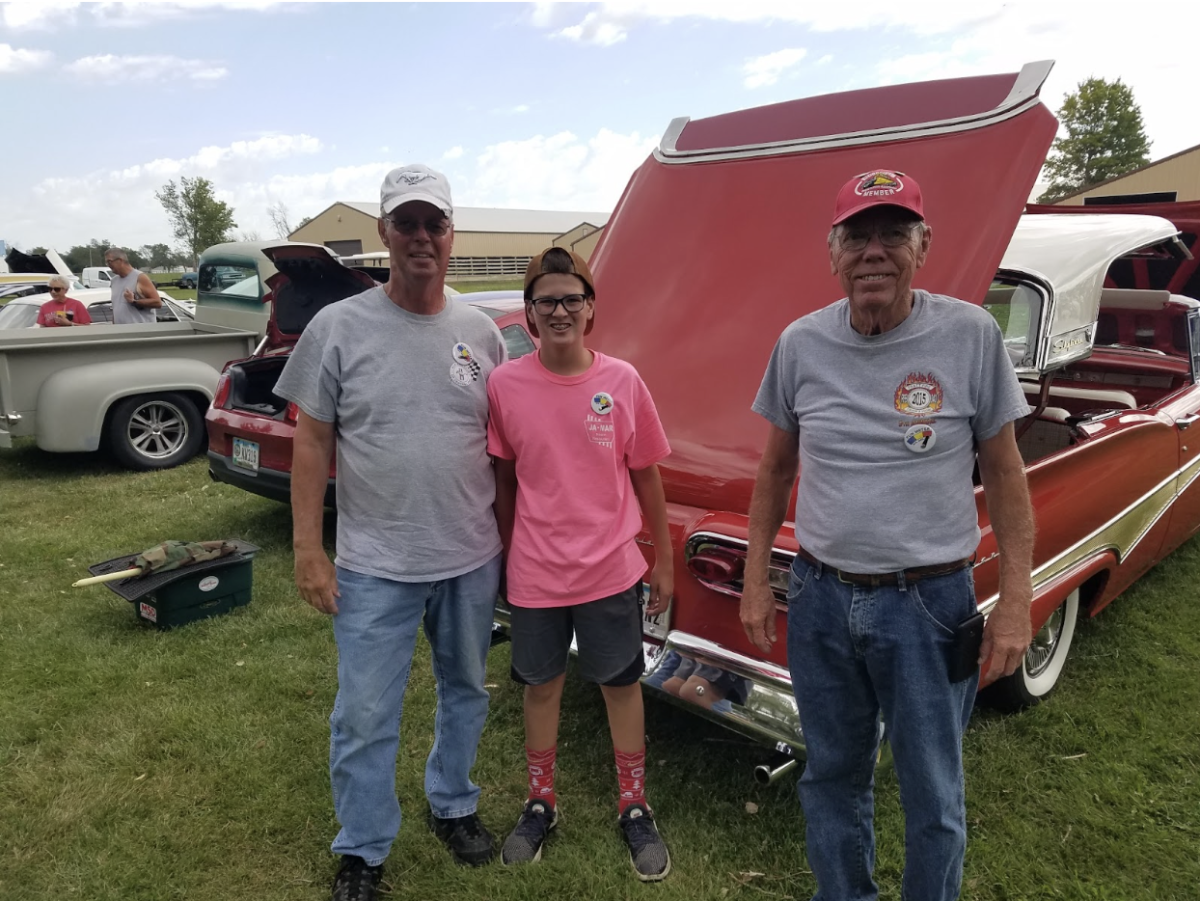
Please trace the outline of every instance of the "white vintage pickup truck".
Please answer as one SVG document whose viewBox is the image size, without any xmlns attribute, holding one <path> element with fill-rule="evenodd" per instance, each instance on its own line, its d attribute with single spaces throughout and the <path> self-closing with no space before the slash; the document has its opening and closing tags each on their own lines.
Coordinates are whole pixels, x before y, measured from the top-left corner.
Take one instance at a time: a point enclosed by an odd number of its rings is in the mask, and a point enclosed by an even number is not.
<svg viewBox="0 0 1200 901">
<path fill-rule="evenodd" d="M 263 337 L 268 318 L 262 302 L 275 269 L 255 244 L 220 245 L 220 260 L 206 262 L 223 276 L 201 284 L 194 321 L 65 329 L 14 329 L 0 332 L 0 448 L 11 448 L 14 437 L 35 436 L 38 448 L 53 452 L 90 452 L 108 449 L 122 465 L 139 470 L 163 469 L 183 463 L 204 448 L 204 417 L 225 363 L 249 356 Z"/>
</svg>

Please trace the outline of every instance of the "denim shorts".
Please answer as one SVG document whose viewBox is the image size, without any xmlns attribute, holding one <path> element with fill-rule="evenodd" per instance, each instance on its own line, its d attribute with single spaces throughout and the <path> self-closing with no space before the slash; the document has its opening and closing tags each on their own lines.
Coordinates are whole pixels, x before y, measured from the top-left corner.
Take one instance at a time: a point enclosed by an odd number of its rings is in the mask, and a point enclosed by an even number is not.
<svg viewBox="0 0 1200 901">
<path fill-rule="evenodd" d="M 645 671 L 642 642 L 641 581 L 619 594 L 580 604 L 551 607 L 524 607 L 510 605 L 510 621 L 512 644 L 512 679 L 520 684 L 541 685 L 551 681 L 565 672 L 573 633 L 576 639 L 579 672 L 584 679 L 601 685 L 622 686 L 636 683 Z"/>
</svg>

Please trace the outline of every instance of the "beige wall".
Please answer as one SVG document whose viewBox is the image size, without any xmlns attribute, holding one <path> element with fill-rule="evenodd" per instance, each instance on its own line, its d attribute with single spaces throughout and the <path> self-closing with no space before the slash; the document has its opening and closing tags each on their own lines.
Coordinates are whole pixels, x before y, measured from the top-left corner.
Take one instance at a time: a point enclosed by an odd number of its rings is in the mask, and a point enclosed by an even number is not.
<svg viewBox="0 0 1200 901">
<path fill-rule="evenodd" d="M 560 247 L 570 249 L 575 243 L 589 234 L 596 231 L 597 227 L 589 223 L 584 222 L 577 226 L 571 230 L 555 238 L 554 245 Z"/>
<path fill-rule="evenodd" d="M 557 234 L 527 233 L 467 232 L 456 231 L 453 252 L 453 256 L 487 257 L 496 256 L 523 256 L 532 257 L 553 244 Z"/>
<path fill-rule="evenodd" d="M 289 235 L 289 240 L 323 245 L 330 241 L 361 240 L 364 253 L 381 251 L 385 249 L 378 235 L 377 219 L 348 206 L 338 203 L 319 214 L 306 224 Z"/>
<path fill-rule="evenodd" d="M 590 263 L 592 255 L 596 247 L 603 232 L 603 228 L 599 228 L 574 242 L 571 246 L 572 251 Z"/>
<path fill-rule="evenodd" d="M 1149 166 L 1145 168 L 1094 187 L 1077 195 L 1060 201 L 1060 205 L 1082 205 L 1085 197 L 1176 191 L 1176 201 L 1191 201 L 1200 200 L 1200 148 Z"/>
</svg>

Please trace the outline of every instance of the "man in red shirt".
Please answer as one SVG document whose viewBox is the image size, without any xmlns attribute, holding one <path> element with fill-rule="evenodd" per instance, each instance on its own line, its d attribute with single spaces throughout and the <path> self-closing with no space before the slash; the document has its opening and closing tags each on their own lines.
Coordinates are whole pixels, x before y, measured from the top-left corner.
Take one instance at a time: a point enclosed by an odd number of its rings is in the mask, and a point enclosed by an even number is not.
<svg viewBox="0 0 1200 901">
<path fill-rule="evenodd" d="M 78 300 L 65 296 L 70 284 L 64 276 L 54 275 L 48 281 L 48 289 L 52 298 L 40 306 L 36 324 L 42 327 L 57 327 L 90 325 L 92 321 L 84 304 Z"/>
</svg>

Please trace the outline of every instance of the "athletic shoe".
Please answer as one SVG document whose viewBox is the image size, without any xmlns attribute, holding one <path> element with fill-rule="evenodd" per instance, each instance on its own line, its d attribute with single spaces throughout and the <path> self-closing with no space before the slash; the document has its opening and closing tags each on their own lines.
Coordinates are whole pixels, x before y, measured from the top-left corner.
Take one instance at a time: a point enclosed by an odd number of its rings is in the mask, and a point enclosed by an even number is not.
<svg viewBox="0 0 1200 901">
<path fill-rule="evenodd" d="M 360 857 L 347 855 L 342 857 L 342 864 L 334 880 L 332 890 L 332 901 L 375 901 L 378 897 L 378 887 L 383 869 L 382 865 L 370 866 Z"/>
<path fill-rule="evenodd" d="M 543 846 L 551 831 L 556 827 L 558 820 L 557 808 L 547 806 L 543 801 L 531 799 L 526 804 L 516 826 L 504 842 L 501 852 L 501 861 L 505 866 L 521 863 L 533 863 L 540 859 Z"/>
<path fill-rule="evenodd" d="M 437 818 L 431 810 L 428 819 L 431 830 L 449 849 L 457 862 L 474 866 L 480 866 L 490 861 L 495 853 L 492 835 L 483 825 L 476 813 L 454 818 Z"/>
<path fill-rule="evenodd" d="M 668 850 L 657 829 L 651 811 L 643 805 L 633 803 L 620 816 L 618 823 L 630 852 L 630 861 L 635 872 L 641 881 L 652 882 L 664 879 L 670 871 L 670 859 Z"/>
</svg>

